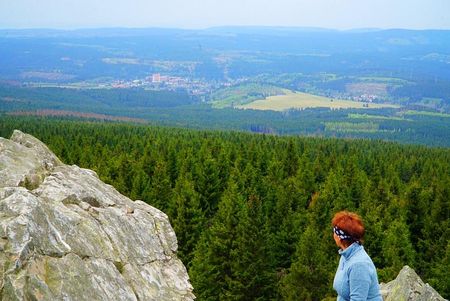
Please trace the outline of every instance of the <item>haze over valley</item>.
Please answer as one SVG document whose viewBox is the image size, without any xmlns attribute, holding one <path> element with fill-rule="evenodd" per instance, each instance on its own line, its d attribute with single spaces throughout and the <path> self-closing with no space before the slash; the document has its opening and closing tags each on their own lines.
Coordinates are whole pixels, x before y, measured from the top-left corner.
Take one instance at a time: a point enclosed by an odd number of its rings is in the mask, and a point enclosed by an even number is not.
<svg viewBox="0 0 450 301">
<path fill-rule="evenodd" d="M 106 119 L 130 119 L 168 125 L 201 128 L 230 129 L 279 134 L 296 134 L 376 138 L 434 145 L 449 145 L 450 81 L 450 30 L 332 30 L 312 28 L 268 27 L 216 27 L 200 30 L 147 28 L 143 29 L 109 28 L 101 29 L 57 30 L 32 29 L 26 30 L 0 30 L 0 111 L 15 115 L 60 115 L 79 116 L 90 114 L 107 115 Z"/>
</svg>

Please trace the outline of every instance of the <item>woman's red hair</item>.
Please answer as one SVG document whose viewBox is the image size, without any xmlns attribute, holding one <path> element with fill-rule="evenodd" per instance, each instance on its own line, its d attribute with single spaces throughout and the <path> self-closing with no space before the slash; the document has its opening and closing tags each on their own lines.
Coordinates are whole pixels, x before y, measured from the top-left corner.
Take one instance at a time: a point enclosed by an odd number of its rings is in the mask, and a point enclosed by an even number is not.
<svg viewBox="0 0 450 301">
<path fill-rule="evenodd" d="M 332 221 L 332 225 L 337 227 L 344 231 L 351 236 L 356 241 L 362 241 L 365 231 L 365 229 L 361 217 L 357 214 L 352 212 L 346 211 L 340 211 L 334 215 Z"/>
</svg>

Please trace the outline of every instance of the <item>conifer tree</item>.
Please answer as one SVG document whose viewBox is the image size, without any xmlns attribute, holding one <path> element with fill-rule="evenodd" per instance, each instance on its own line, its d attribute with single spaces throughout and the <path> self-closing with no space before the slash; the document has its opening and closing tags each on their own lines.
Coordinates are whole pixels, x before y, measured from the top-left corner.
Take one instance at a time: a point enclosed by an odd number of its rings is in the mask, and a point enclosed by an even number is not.
<svg viewBox="0 0 450 301">
<path fill-rule="evenodd" d="M 284 300 L 320 300 L 330 292 L 330 284 L 333 274 L 329 264 L 335 264 L 328 258 L 327 251 L 327 243 L 324 242 L 315 224 L 310 224 L 302 235 L 298 243 L 294 260 L 288 274 L 284 276 L 281 282 L 281 293 Z"/>
<path fill-rule="evenodd" d="M 276 189 L 276 200 L 275 207 L 268 223 L 271 230 L 269 248 L 270 256 L 274 269 L 281 273 L 291 265 L 291 261 L 299 238 L 299 232 L 303 229 L 306 222 L 304 218 L 305 212 L 305 208 L 298 205 L 306 202 L 303 192 L 299 187 L 300 183 L 296 183 L 292 177 L 282 182 L 284 185 Z"/>
<path fill-rule="evenodd" d="M 403 220 L 395 220 L 389 225 L 382 243 L 382 253 L 384 261 L 384 267 L 380 269 L 379 275 L 380 281 L 385 281 L 385 282 L 393 280 L 404 265 L 408 265 L 414 268 L 415 252 L 411 243 L 409 229 Z"/>
<path fill-rule="evenodd" d="M 369 255 L 370 255 L 376 267 L 382 267 L 384 263 L 383 259 L 382 250 L 382 246 L 381 241 L 383 240 L 385 227 L 383 220 L 384 212 L 384 208 L 380 205 L 370 199 L 370 198 L 361 204 L 360 211 L 362 217 L 364 217 L 365 234 L 364 237 L 364 247 Z"/>
<path fill-rule="evenodd" d="M 444 257 L 440 260 L 438 260 L 432 265 L 431 272 L 430 283 L 444 298 L 448 298 L 450 295 L 450 282 L 448 281 L 450 278 L 450 240 L 449 240 L 445 249 Z"/>
<path fill-rule="evenodd" d="M 427 271 L 423 273 L 427 276 L 430 275 L 430 269 L 441 261 L 441 259 L 445 257 L 445 248 L 443 248 L 450 240 L 450 178 L 448 177 L 441 183 L 430 183 L 430 186 L 426 189 L 427 198 L 433 201 L 429 206 L 429 213 L 423 217 L 423 228 L 421 231 L 421 235 L 423 239 L 419 241 L 419 254 L 422 260 L 423 269 Z"/>
<path fill-rule="evenodd" d="M 178 176 L 178 168 L 177 163 L 178 165 L 177 159 L 176 150 L 174 145 L 169 145 L 168 153 L 167 158 L 167 170 L 171 185 L 175 187 L 175 182 Z"/>
<path fill-rule="evenodd" d="M 219 168 L 217 163 L 215 159 L 209 157 L 199 164 L 197 164 L 197 168 L 196 189 L 200 196 L 201 207 L 205 214 L 206 218 L 211 218 L 215 214 L 220 199 L 221 193 L 221 179 L 219 173 Z"/>
<path fill-rule="evenodd" d="M 163 211 L 167 211 L 169 201 L 170 201 L 172 193 L 172 189 L 169 176 L 167 170 L 166 163 L 162 159 L 158 160 L 154 169 L 154 173 L 150 180 L 151 185 L 148 189 L 144 195 L 146 197 L 145 201 Z"/>
<path fill-rule="evenodd" d="M 213 219 L 210 227 L 204 231 L 196 248 L 190 271 L 190 275 L 195 289 L 195 293 L 199 300 L 227 300 L 227 294 L 229 290 L 228 283 L 233 276 L 232 271 L 233 258 L 231 254 L 234 246 L 237 235 L 237 227 L 239 223 L 239 217 L 245 201 L 239 192 L 236 183 L 231 179 L 226 190 L 223 195 L 219 204 L 217 213 Z"/>
<path fill-rule="evenodd" d="M 177 180 L 172 199 L 169 205 L 168 213 L 171 218 L 171 223 L 177 236 L 179 248 L 178 249 L 178 255 L 185 265 L 189 267 L 193 257 L 193 252 L 196 245 L 200 238 L 201 233 L 205 224 L 205 219 L 200 207 L 200 196 L 195 190 L 189 174 L 184 175 L 180 175 Z"/>
<path fill-rule="evenodd" d="M 227 280 L 226 300 L 266 300 L 273 296 L 275 289 L 275 274 L 270 271 L 270 263 L 267 250 L 267 231 L 264 218 L 261 201 L 257 196 L 251 195 L 239 213 L 239 221 L 236 229 L 237 233 L 230 253 L 231 257 L 231 277 Z"/>
<path fill-rule="evenodd" d="M 348 190 L 343 180 L 342 174 L 340 169 L 336 170 L 331 170 L 328 175 L 322 189 L 320 189 L 318 197 L 313 199 L 310 205 L 310 208 L 315 216 L 316 222 L 320 225 L 329 225 L 333 214 L 335 212 L 343 210 L 347 210 L 351 211 L 354 210 L 354 205 L 350 201 L 348 197 Z"/>
<path fill-rule="evenodd" d="M 268 163 L 267 174 L 263 179 L 262 184 L 265 188 L 265 197 L 263 205 L 265 213 L 269 227 L 271 233 L 276 232 L 281 222 L 277 220 L 273 216 L 276 212 L 275 206 L 276 208 L 280 194 L 280 186 L 285 176 L 282 166 L 281 162 L 275 159 L 270 159 L 272 160 Z"/>
<path fill-rule="evenodd" d="M 149 185 L 149 179 L 147 175 L 143 170 L 142 168 L 138 168 L 135 173 L 135 175 L 132 182 L 132 186 L 130 194 L 130 198 L 134 200 L 138 199 L 142 200 L 144 191 L 145 191 L 147 185 Z"/>
<path fill-rule="evenodd" d="M 315 182 L 315 176 L 313 170 L 312 164 L 310 160 L 310 156 L 309 152 L 305 151 L 301 158 L 295 179 L 296 183 L 303 192 L 308 201 L 310 201 L 312 196 L 317 190 L 317 185 Z M 306 203 L 304 208 L 307 208 Z"/>
<path fill-rule="evenodd" d="M 126 195 L 129 195 L 132 187 L 133 171 L 132 161 L 128 157 L 125 153 L 121 153 L 116 163 L 115 167 L 115 171 L 116 175 L 113 178 L 113 183 L 117 190 Z"/>
<path fill-rule="evenodd" d="M 290 139 L 286 148 L 283 160 L 283 165 L 285 172 L 286 173 L 288 177 L 294 176 L 296 174 L 298 166 L 298 161 L 299 159 L 297 150 L 293 140 L 291 139 Z"/>
<path fill-rule="evenodd" d="M 425 219 L 422 217 L 426 216 L 430 209 L 429 206 L 429 194 L 423 191 L 421 186 L 415 178 L 410 184 L 407 192 L 406 199 L 406 221 L 411 233 L 415 233 L 411 238 L 412 243 L 416 247 L 418 247 L 419 242 L 422 237 L 422 233 Z"/>
</svg>

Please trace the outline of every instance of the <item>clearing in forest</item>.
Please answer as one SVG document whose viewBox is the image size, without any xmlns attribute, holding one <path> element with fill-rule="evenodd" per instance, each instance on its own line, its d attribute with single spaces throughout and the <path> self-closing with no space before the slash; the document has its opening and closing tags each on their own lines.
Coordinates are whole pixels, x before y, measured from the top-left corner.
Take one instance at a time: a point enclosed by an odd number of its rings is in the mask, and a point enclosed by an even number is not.
<svg viewBox="0 0 450 301">
<path fill-rule="evenodd" d="M 256 100 L 247 104 L 235 106 L 235 108 L 245 109 L 266 110 L 282 111 L 290 109 L 317 108 L 322 107 L 333 109 L 360 108 L 398 108 L 399 106 L 388 104 L 381 104 L 361 102 L 347 100 L 335 99 L 299 92 L 289 92 L 284 95 L 270 96 L 264 99 Z"/>
</svg>

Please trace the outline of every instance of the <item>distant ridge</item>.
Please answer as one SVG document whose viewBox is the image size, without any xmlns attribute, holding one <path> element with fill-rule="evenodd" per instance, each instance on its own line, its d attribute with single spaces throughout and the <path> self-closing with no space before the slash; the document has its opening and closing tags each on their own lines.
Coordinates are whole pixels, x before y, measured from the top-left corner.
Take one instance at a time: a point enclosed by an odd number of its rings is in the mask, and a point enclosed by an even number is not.
<svg viewBox="0 0 450 301">
<path fill-rule="evenodd" d="M 230 31 L 236 33 L 257 33 L 261 32 L 265 33 L 270 32 L 329 32 L 337 32 L 341 30 L 336 29 L 332 29 L 316 27 L 300 27 L 278 26 L 218 26 L 216 27 L 211 27 L 204 30 L 205 31 L 222 32 L 226 31 Z"/>
<path fill-rule="evenodd" d="M 314 27 L 264 26 L 218 26 L 201 29 L 191 29 L 160 27 L 136 28 L 113 27 L 105 28 L 88 28 L 66 29 L 43 28 L 5 29 L 0 29 L 0 37 L 7 38 L 22 37 L 45 38 L 52 38 L 67 37 L 78 38 L 101 37 L 123 37 L 164 35 L 169 34 L 197 33 L 218 34 L 230 33 L 239 34 L 255 34 L 306 33 L 365 33 L 388 32 L 450 32 L 450 30 L 434 29 L 429 29 L 419 30 L 395 28 L 388 29 L 374 28 L 337 29 Z"/>
<path fill-rule="evenodd" d="M 194 30 L 171 28 L 121 28 L 117 27 L 117 28 L 112 27 L 110 28 L 94 28 L 72 29 L 53 29 L 49 28 L 27 29 L 0 29 L 0 37 L 6 37 L 10 38 L 15 37 L 31 37 L 48 38 L 55 37 L 53 38 L 62 37 L 99 37 L 97 36 L 106 37 L 119 37 L 121 36 L 126 37 L 139 36 L 154 35 L 172 33 L 193 32 Z"/>
</svg>

